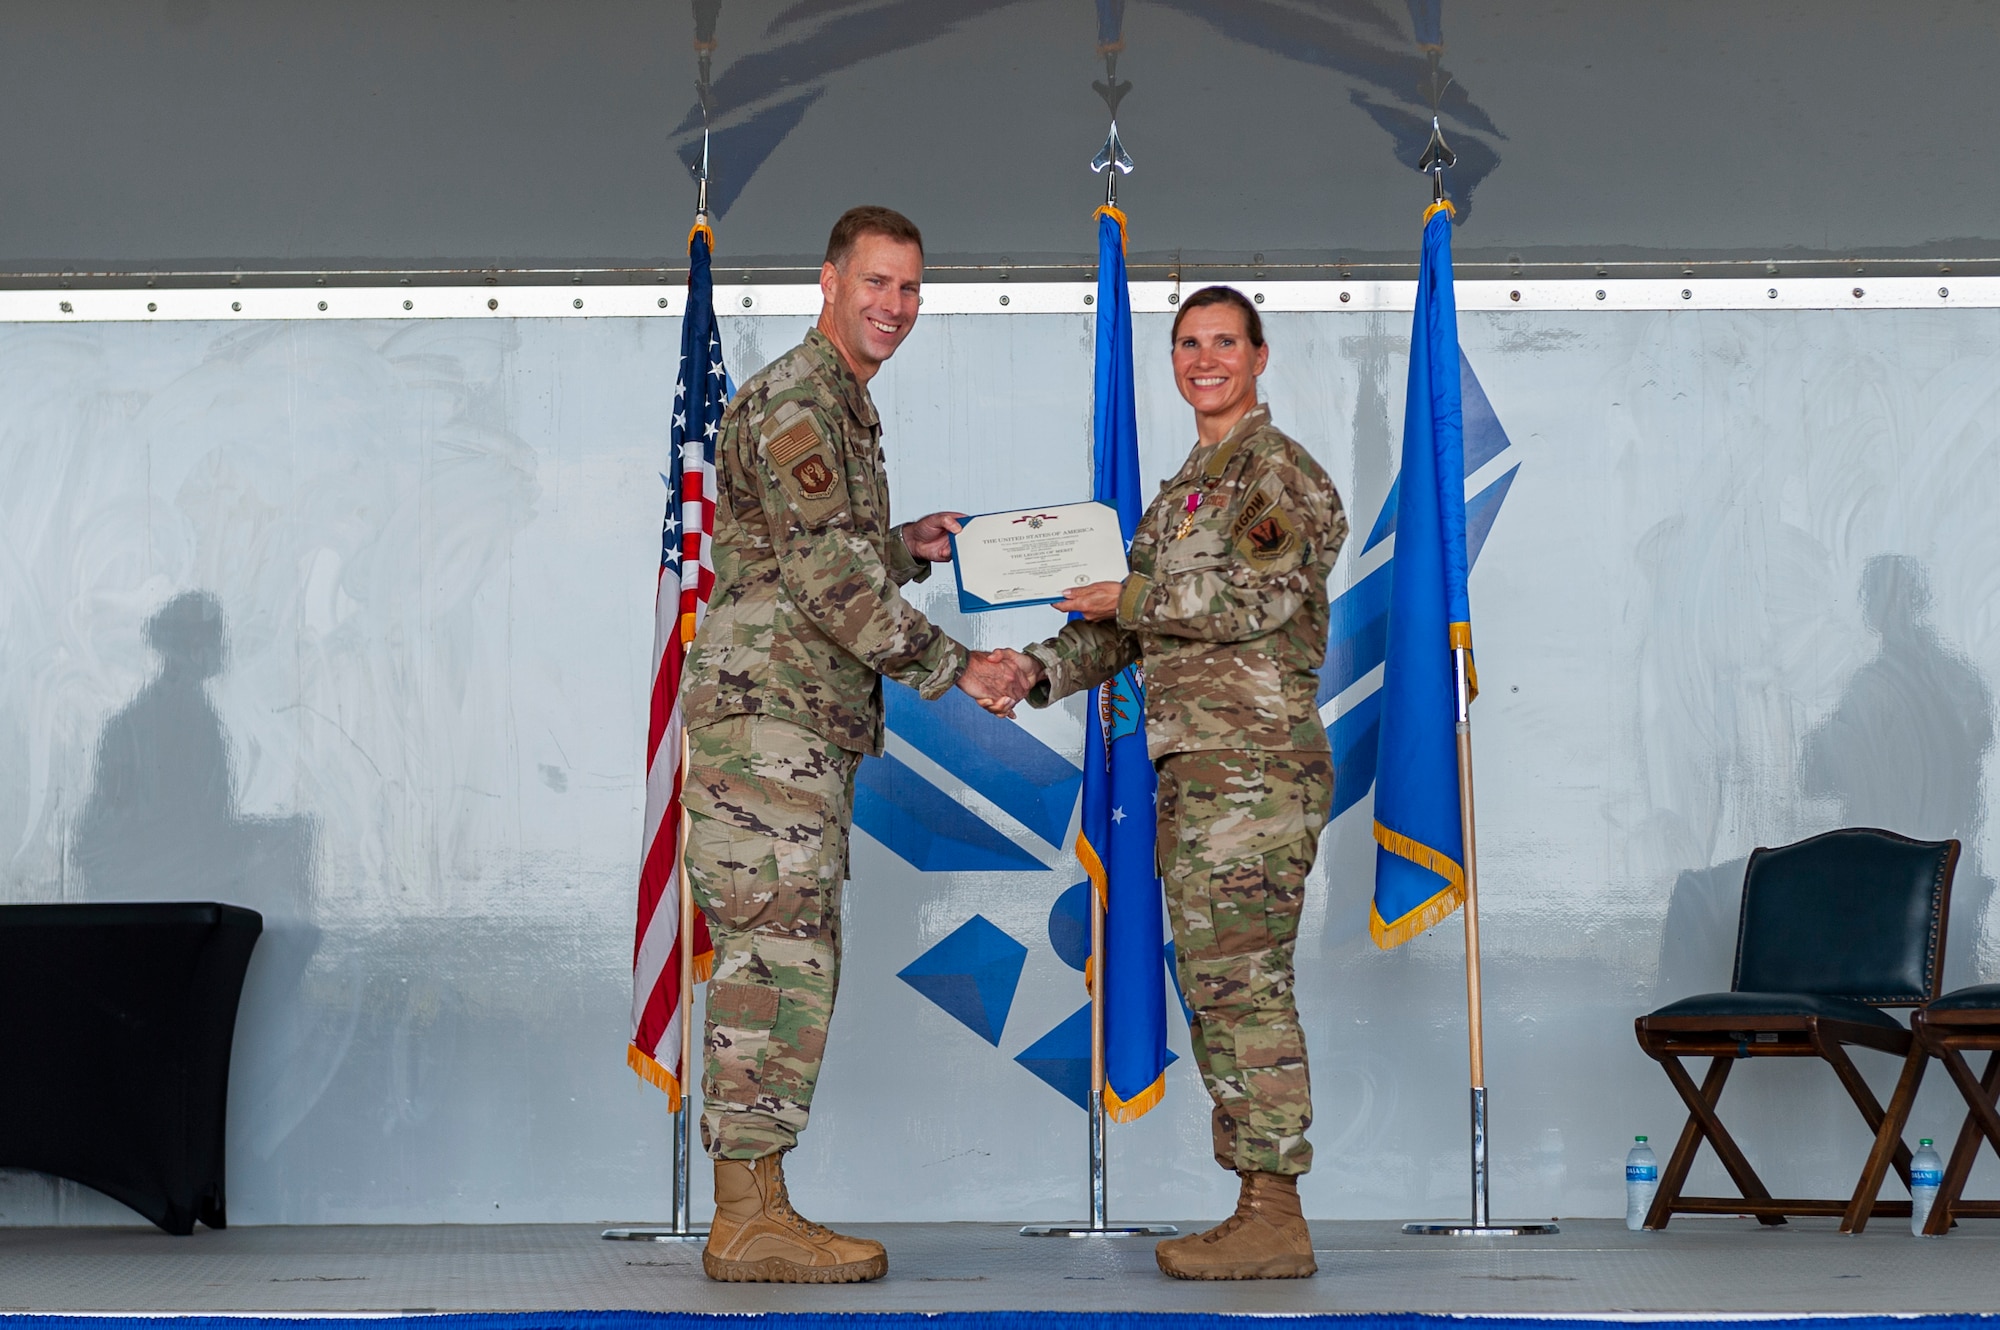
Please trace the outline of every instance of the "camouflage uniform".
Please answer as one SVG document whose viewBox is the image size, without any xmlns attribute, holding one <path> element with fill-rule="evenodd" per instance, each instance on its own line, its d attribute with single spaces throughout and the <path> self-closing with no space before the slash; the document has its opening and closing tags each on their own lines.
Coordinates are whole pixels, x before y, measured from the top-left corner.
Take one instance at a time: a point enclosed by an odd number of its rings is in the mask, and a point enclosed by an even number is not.
<svg viewBox="0 0 2000 1330">
<path fill-rule="evenodd" d="M 1325 472 L 1257 406 L 1220 443 L 1197 447 L 1142 517 L 1115 621 L 1071 623 L 1055 638 L 1029 648 L 1048 674 L 1029 699 L 1036 706 L 1102 682 L 1136 659 L 1144 662 L 1148 746 L 1159 773 L 1158 852 L 1196 1059 L 1215 1104 L 1212 1118 L 1215 1158 L 1227 1170 L 1299 1174 L 1310 1167 L 1310 1096 L 1305 1047 L 1294 1000 L 1293 953 L 1307 875 L 1332 804 L 1332 757 L 1315 701 L 1328 630 L 1327 579 L 1348 531 L 1342 504 Z"/>
<path fill-rule="evenodd" d="M 814 329 L 803 343 L 744 384 L 725 415 L 717 449 L 716 582 L 704 624 L 690 652 L 681 697 L 692 748 L 684 798 L 691 818 L 685 862 L 692 890 L 710 924 L 717 957 L 707 1001 L 702 1139 L 713 1158 L 749 1160 L 792 1148 L 807 1118 L 838 982 L 840 889 L 846 873 L 854 774 L 862 755 L 883 751 L 881 676 L 897 679 L 932 700 L 951 688 L 969 660 L 966 650 L 903 600 L 898 587 L 929 575 L 891 524 L 878 417 L 867 392 L 828 339 Z"/>
</svg>

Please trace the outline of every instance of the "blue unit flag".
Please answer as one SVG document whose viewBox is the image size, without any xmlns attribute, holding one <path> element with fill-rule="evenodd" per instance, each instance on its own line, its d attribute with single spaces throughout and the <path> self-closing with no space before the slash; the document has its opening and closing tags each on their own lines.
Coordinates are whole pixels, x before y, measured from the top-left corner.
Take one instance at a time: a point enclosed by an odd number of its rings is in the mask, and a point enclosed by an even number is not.
<svg viewBox="0 0 2000 1330">
<path fill-rule="evenodd" d="M 1443 920 L 1464 903 L 1465 881 L 1459 786 L 1454 649 L 1470 647 L 1461 391 L 1450 241 L 1450 204 L 1439 202 L 1426 215 L 1412 340 L 1382 693 L 1374 833 L 1379 846 L 1370 932 L 1379 948 L 1392 948 Z"/>
<path fill-rule="evenodd" d="M 1094 723 L 1086 726 L 1082 807 L 1077 852 L 1105 907 L 1105 956 L 1089 973 L 1102 978 L 1106 1065 L 1105 1105 L 1108 1115 L 1122 1122 L 1138 1118 L 1163 1098 L 1166 1063 L 1165 996 L 1160 971 L 1164 908 L 1155 857 L 1155 777 L 1143 729 L 1143 673 L 1134 665 L 1092 692 Z M 1116 508 L 1128 549 L 1143 511 L 1138 463 L 1131 310 L 1124 258 L 1124 215 L 1108 206 L 1098 211 L 1100 251 L 1096 311 L 1093 498 Z"/>
</svg>

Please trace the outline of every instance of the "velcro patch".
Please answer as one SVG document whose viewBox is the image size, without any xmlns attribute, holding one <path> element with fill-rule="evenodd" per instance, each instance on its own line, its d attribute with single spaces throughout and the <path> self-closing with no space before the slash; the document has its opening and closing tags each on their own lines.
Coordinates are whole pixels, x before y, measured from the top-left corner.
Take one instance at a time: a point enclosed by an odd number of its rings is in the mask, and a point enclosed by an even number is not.
<svg viewBox="0 0 2000 1330">
<path fill-rule="evenodd" d="M 791 474 L 798 483 L 803 494 L 808 498 L 817 499 L 823 497 L 831 491 L 837 479 L 821 451 L 815 451 L 791 469 Z"/>
<path fill-rule="evenodd" d="M 1268 566 L 1290 555 L 1299 543 L 1297 530 L 1292 518 L 1281 508 L 1274 507 L 1244 529 L 1236 542 L 1239 552 L 1255 565 Z"/>
<path fill-rule="evenodd" d="M 773 467 L 779 469 L 786 468 L 823 442 L 811 416 L 806 415 L 773 439 L 768 446 L 767 454 Z"/>
<path fill-rule="evenodd" d="M 809 528 L 819 529 L 848 508 L 848 495 L 836 460 L 838 453 L 821 434 L 812 415 L 806 414 L 772 438 L 765 448 L 775 478 Z"/>
<path fill-rule="evenodd" d="M 1265 517 L 1275 505 L 1276 501 L 1273 496 L 1260 489 L 1252 494 L 1231 524 L 1231 541 L 1241 540 L 1246 532 Z"/>
</svg>

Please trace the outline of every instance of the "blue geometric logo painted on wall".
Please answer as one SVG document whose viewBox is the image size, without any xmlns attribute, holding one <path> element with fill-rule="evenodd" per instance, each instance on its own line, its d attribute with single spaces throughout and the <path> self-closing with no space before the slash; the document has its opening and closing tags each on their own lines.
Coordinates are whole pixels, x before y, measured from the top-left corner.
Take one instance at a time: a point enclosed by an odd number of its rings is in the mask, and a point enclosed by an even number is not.
<svg viewBox="0 0 2000 1330">
<path fill-rule="evenodd" d="M 1014 1060 L 1083 1110 L 1088 1108 L 1091 1033 L 1090 1007 L 1087 1003 L 1017 1056 Z"/>
<path fill-rule="evenodd" d="M 1013 819 L 1033 840 L 1017 842 L 894 754 L 865 760 L 858 775 L 854 824 L 919 871 L 1044 872 L 1063 856 L 1082 781 L 1081 770 L 1020 726 L 992 717 L 956 690 L 928 705 L 902 684 L 887 683 L 884 691 L 888 726 L 897 738 Z M 1332 601 L 1327 653 L 1317 698 L 1323 718 L 1337 710 L 1327 727 L 1336 769 L 1333 815 L 1337 816 L 1366 798 L 1375 781 L 1380 711 L 1380 684 L 1356 688 L 1384 663 L 1393 556 Z M 978 914 L 904 968 L 899 977 L 992 1046 L 999 1046 L 1027 955 L 1027 946 Z M 1086 1004 L 1017 1055 L 1014 1060 L 1079 1107 L 1086 1106 L 1089 1059 L 1089 1010 Z M 1468 481 L 1512 447 L 1482 386 L 1461 350 L 1465 476 Z M 1079 883 L 1058 894 L 1047 921 L 1049 944 L 1066 966 L 1082 971 L 1089 948 L 1088 884 Z M 1475 565 L 1519 469 L 1517 462 L 1466 500 L 1468 557 Z M 1394 536 L 1398 486 L 1393 483 L 1357 556 L 1365 556 Z M 1165 981 L 1180 1003 L 1171 941 L 1162 944 Z"/>
<path fill-rule="evenodd" d="M 976 915 L 921 955 L 897 976 L 989 1043 L 998 1047 L 1027 955 L 1026 947 L 981 915 Z"/>
<path fill-rule="evenodd" d="M 899 738 L 1015 819 L 1060 855 L 1082 782 L 1082 770 L 1018 725 L 992 716 L 956 689 L 928 705 L 912 690 L 897 683 L 884 683 L 887 727 Z M 894 755 L 865 759 L 857 776 L 855 824 L 920 871 L 1041 871 L 1048 866 Z"/>
</svg>

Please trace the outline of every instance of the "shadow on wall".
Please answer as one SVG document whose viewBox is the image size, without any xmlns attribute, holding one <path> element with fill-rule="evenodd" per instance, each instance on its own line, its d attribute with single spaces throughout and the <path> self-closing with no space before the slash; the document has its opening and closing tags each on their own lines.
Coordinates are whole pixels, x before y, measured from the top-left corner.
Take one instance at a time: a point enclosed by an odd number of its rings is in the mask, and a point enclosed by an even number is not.
<svg viewBox="0 0 2000 1330">
<path fill-rule="evenodd" d="M 174 597 L 147 621 L 144 635 L 161 660 L 159 672 L 105 726 L 98 742 L 92 791 L 77 825 L 72 851 L 88 900 L 98 902 L 215 900 L 254 909 L 264 917 L 264 931 L 252 959 L 240 1006 L 237 1041 L 240 1058 L 231 1101 L 243 1098 L 236 1082 L 247 1082 L 257 1103 L 275 1086 L 294 1083 L 283 1048 L 300 1044 L 280 1027 L 296 1017 L 302 978 L 322 939 L 312 920 L 316 824 L 311 816 L 243 817 L 237 811 L 226 736 L 206 686 L 226 665 L 227 645 L 222 606 L 210 592 L 192 591 Z M 260 1142 L 270 1124 L 259 1122 L 260 1154 L 269 1155 Z"/>
<path fill-rule="evenodd" d="M 1807 798 L 1834 800 L 1839 808 L 1833 826 L 1876 826 L 1921 840 L 1959 839 L 1964 847 L 1954 883 L 1943 988 L 1967 985 L 1995 968 L 1982 927 L 1995 886 L 1977 857 L 1982 820 L 1981 769 L 1994 735 L 1992 694 L 1969 661 L 1941 640 L 1929 617 L 1931 598 L 1926 568 L 1908 555 L 1882 555 L 1865 563 L 1859 589 L 1865 624 L 1880 640 L 1880 651 L 1849 679 L 1831 713 L 1806 737 L 1798 769 L 1799 792 Z M 1729 987 L 1746 859 L 1681 873 L 1671 895 L 1660 960 L 1658 993 L 1664 999 Z"/>
<path fill-rule="evenodd" d="M 1983 809 L 1980 791 L 1984 755 L 1994 739 L 1992 694 L 1968 660 L 1941 640 L 1929 620 L 1931 597 L 1925 565 L 1910 556 L 1883 555 L 1866 562 L 1860 588 L 1864 621 L 1882 641 L 1877 656 L 1854 673 L 1832 713 L 1806 739 L 1798 776 L 1803 794 L 1837 800 L 1841 825 L 1873 825 L 1927 841 L 1956 837 L 1965 845 L 1955 880 L 1945 961 L 1946 989 L 1975 981 L 1982 924 L 1993 886 L 1977 856 Z"/>
</svg>

